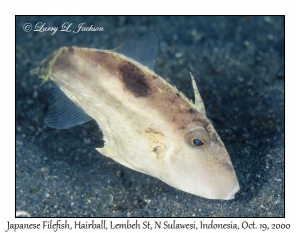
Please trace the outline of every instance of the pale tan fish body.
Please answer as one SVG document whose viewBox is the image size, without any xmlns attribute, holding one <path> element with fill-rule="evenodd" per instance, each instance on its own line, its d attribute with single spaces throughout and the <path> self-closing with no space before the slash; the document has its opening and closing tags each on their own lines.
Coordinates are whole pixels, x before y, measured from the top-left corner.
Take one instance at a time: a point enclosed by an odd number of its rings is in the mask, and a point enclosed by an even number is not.
<svg viewBox="0 0 300 233">
<path fill-rule="evenodd" d="M 178 189 L 203 197 L 213 199 L 232 199 L 239 189 L 239 185 L 230 158 L 225 147 L 210 121 L 206 116 L 204 106 L 193 77 L 192 82 L 195 94 L 195 104 L 188 100 L 185 96 L 150 69 L 154 63 L 153 54 L 143 59 L 143 54 L 140 54 L 131 42 L 112 51 L 72 47 L 62 47 L 56 50 L 44 60 L 38 68 L 31 72 L 46 80 L 49 78 L 54 81 L 67 97 L 77 105 L 86 114 L 97 122 L 103 133 L 105 144 L 103 148 L 95 148 L 102 154 L 129 168 L 155 177 Z M 62 127 L 56 118 L 59 111 L 53 106 L 54 113 L 48 117 L 48 125 L 55 127 L 67 128 L 73 125 L 65 127 L 64 118 Z M 139 57 L 144 64 L 138 62 Z M 72 120 L 79 124 L 79 120 Z M 140 51 L 147 53 L 146 49 Z M 130 56 L 136 58 L 131 60 Z M 81 123 L 87 120 L 83 119 Z"/>
</svg>

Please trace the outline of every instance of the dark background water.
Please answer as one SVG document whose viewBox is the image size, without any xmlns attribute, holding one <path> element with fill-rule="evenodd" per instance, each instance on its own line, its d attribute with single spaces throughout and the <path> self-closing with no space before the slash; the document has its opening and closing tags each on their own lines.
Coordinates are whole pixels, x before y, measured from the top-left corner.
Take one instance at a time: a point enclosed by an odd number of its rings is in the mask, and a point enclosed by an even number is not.
<svg viewBox="0 0 300 233">
<path fill-rule="evenodd" d="M 284 17 L 259 16 L 211 17 L 207 16 L 121 17 L 112 16 L 96 17 L 84 16 L 80 17 L 62 16 L 49 17 L 23 16 L 16 18 L 16 211 L 26 211 L 32 216 L 121 216 L 125 217 L 156 216 L 178 217 L 182 216 L 195 217 L 284 217 Z M 37 66 L 42 59 L 59 47 L 74 45 L 84 47 L 108 49 L 113 48 L 127 38 L 148 30 L 154 31 L 159 41 L 159 47 L 155 71 L 186 94 L 191 99 L 193 95 L 189 74 L 190 70 L 196 79 L 209 116 L 227 148 L 237 173 L 241 188 L 235 199 L 230 201 L 209 200 L 177 190 L 152 177 L 131 170 L 98 153 L 94 148 L 103 145 L 101 132 L 96 123 L 92 122 L 66 130 L 49 129 L 43 122 L 48 106 L 47 84 L 40 87 L 41 80 L 29 74 L 29 70 Z M 73 23 L 71 29 L 77 31 L 77 25 L 85 22 L 86 27 L 92 25 L 105 28 L 103 32 L 57 32 L 53 35 L 49 32 L 24 32 L 23 27 L 26 22 L 34 25 L 39 22 L 46 23 L 46 26 L 60 27 L 65 22 Z"/>
</svg>

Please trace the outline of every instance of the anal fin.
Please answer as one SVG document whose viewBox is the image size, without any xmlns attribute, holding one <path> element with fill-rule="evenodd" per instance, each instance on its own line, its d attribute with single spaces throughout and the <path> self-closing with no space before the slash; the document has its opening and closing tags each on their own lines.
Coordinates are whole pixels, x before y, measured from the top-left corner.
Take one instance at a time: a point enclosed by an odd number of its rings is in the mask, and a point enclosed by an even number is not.
<svg viewBox="0 0 300 233">
<path fill-rule="evenodd" d="M 61 129 L 67 129 L 72 127 L 78 125 L 85 123 L 93 119 L 88 115 L 71 100 L 67 97 L 65 93 L 55 84 L 51 92 L 49 109 L 46 117 L 43 122 L 48 126 L 52 128 Z"/>
</svg>

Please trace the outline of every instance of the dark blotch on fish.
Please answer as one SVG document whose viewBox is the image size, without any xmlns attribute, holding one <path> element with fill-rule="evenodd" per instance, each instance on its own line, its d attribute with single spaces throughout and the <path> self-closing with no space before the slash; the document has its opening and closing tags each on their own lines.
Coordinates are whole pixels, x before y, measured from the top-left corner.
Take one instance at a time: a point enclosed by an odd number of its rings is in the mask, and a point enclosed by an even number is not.
<svg viewBox="0 0 300 233">
<path fill-rule="evenodd" d="M 74 48 L 72 47 L 70 47 L 68 48 L 70 53 L 73 54 L 74 52 Z"/>
<path fill-rule="evenodd" d="M 191 114 L 196 114 L 197 113 L 196 110 L 195 110 L 191 108 L 187 111 Z"/>
<path fill-rule="evenodd" d="M 149 95 L 150 95 L 151 90 L 149 86 L 146 81 L 145 77 L 143 73 L 139 68 L 128 62 L 125 62 L 120 65 L 119 70 L 124 83 L 126 88 L 131 92 L 133 93 L 135 97 L 145 97 Z"/>
</svg>

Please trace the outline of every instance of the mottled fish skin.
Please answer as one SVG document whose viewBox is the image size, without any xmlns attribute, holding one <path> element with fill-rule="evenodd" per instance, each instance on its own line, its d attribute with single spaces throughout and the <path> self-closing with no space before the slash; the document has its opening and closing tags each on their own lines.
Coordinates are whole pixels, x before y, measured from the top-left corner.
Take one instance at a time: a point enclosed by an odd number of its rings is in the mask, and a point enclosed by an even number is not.
<svg viewBox="0 0 300 233">
<path fill-rule="evenodd" d="M 105 144 L 104 148 L 96 148 L 99 152 L 130 168 L 158 178 L 170 185 L 186 192 L 203 197 L 213 199 L 232 199 L 239 189 L 239 185 L 230 158 L 223 143 L 203 110 L 195 105 L 180 92 L 155 73 L 136 61 L 114 51 L 91 49 L 75 47 L 61 47 L 48 56 L 35 71 L 44 80 L 51 79 L 58 85 L 63 92 L 87 114 L 96 120 L 103 132 Z M 202 148 L 197 148 L 187 140 L 191 132 L 204 137 Z"/>
</svg>

